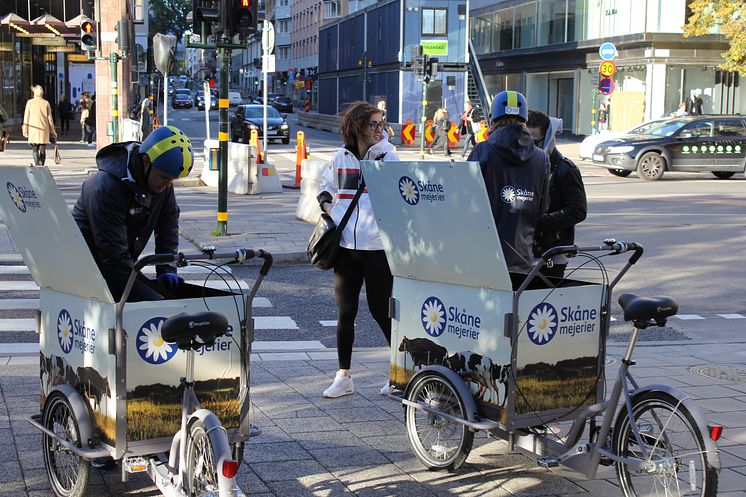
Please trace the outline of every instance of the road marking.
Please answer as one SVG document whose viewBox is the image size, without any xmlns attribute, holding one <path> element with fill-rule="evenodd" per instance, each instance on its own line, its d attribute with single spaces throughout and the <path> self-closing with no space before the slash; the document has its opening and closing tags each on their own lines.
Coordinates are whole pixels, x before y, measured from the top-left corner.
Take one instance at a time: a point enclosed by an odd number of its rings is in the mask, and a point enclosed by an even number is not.
<svg viewBox="0 0 746 497">
<path fill-rule="evenodd" d="M 39 286 L 33 281 L 0 281 L 0 291 L 39 291 Z"/>
<path fill-rule="evenodd" d="M 21 310 L 19 309 L 28 310 L 28 309 L 35 310 L 39 310 L 39 299 L 0 299 L 0 310 Z"/>
<path fill-rule="evenodd" d="M 298 329 L 298 327 L 294 320 L 288 316 L 262 316 L 260 317 L 254 317 L 255 329 L 259 330 L 280 329 Z"/>
<path fill-rule="evenodd" d="M 37 355 L 39 352 L 39 346 L 38 342 L 32 342 L 30 343 L 4 343 L 0 344 L 0 356 L 32 355 Z"/>
<path fill-rule="evenodd" d="M 683 314 L 681 315 L 676 315 L 671 317 L 676 318 L 677 318 L 681 320 L 704 320 L 705 318 L 701 316 L 697 315 L 691 315 Z"/>
<path fill-rule="evenodd" d="M 322 320 L 318 322 L 324 327 L 336 327 L 337 323 L 337 320 Z"/>
<path fill-rule="evenodd" d="M 36 331 L 36 318 L 10 318 L 8 319 L 0 319 L 0 332 L 7 331 Z"/>
<path fill-rule="evenodd" d="M 739 314 L 718 314 L 716 315 L 725 319 L 746 319 L 746 316 Z"/>
</svg>

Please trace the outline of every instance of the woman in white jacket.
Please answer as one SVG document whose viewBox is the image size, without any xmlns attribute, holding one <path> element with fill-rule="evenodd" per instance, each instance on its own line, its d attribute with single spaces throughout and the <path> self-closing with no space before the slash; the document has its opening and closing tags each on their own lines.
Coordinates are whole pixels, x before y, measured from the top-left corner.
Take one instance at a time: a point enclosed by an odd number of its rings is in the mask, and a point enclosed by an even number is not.
<svg viewBox="0 0 746 497">
<path fill-rule="evenodd" d="M 336 300 L 338 308 L 337 342 L 339 369 L 331 386 L 323 392 L 324 397 L 333 398 L 353 393 L 354 389 L 350 369 L 352 350 L 354 339 L 354 323 L 358 309 L 360 293 L 364 281 L 366 287 L 367 301 L 371 313 L 390 344 L 391 322 L 388 316 L 388 302 L 391 295 L 393 281 L 366 188 L 363 192 L 342 234 L 339 253 L 334 269 L 334 281 Z M 400 160 L 383 129 L 384 123 L 381 111 L 377 107 L 365 102 L 353 102 L 343 114 L 340 130 L 344 144 L 333 157 L 321 180 L 321 193 L 317 196 L 321 208 L 339 224 L 363 179 L 360 168 L 360 160 L 373 160 L 396 161 Z M 388 382 L 381 390 L 387 394 L 389 387 Z"/>
</svg>

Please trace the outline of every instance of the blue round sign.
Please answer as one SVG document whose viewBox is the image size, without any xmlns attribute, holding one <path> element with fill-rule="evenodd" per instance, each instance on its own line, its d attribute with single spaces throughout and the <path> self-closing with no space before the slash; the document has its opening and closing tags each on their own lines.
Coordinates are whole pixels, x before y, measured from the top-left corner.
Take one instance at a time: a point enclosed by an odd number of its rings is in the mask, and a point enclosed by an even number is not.
<svg viewBox="0 0 746 497">
<path fill-rule="evenodd" d="M 612 79 L 608 78 L 604 78 L 599 81 L 598 90 L 604 95 L 609 95 L 614 91 L 615 85 Z"/>
<path fill-rule="evenodd" d="M 610 60 L 614 59 L 617 55 L 617 50 L 614 44 L 610 42 L 604 42 L 599 49 L 599 54 L 603 60 Z"/>
</svg>

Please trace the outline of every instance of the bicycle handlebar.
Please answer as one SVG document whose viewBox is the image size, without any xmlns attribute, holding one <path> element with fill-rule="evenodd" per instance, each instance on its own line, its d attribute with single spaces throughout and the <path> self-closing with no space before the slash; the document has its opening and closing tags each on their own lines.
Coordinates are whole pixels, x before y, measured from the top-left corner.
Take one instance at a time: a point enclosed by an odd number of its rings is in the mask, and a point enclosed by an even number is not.
<svg viewBox="0 0 746 497">
<path fill-rule="evenodd" d="M 557 255 L 565 254 L 572 257 L 580 252 L 603 251 L 612 251 L 616 255 L 631 251 L 636 252 L 630 257 L 629 264 L 635 264 L 643 254 L 644 248 L 641 243 L 633 242 L 616 241 L 615 239 L 605 239 L 601 245 L 591 246 L 581 246 L 573 245 L 552 247 L 541 255 L 542 259 L 546 261 Z"/>
<path fill-rule="evenodd" d="M 257 250 L 240 248 L 232 252 L 216 253 L 214 246 L 207 246 L 201 253 L 193 254 L 185 254 L 180 252 L 176 254 L 154 254 L 146 256 L 135 262 L 134 269 L 138 271 L 148 265 L 167 264 L 176 263 L 177 267 L 183 267 L 187 265 L 189 260 L 220 259 L 228 259 L 239 263 L 247 261 L 256 257 L 262 258 L 264 261 L 259 271 L 262 276 L 266 276 L 273 263 L 273 258 L 270 253 L 261 249 Z"/>
</svg>

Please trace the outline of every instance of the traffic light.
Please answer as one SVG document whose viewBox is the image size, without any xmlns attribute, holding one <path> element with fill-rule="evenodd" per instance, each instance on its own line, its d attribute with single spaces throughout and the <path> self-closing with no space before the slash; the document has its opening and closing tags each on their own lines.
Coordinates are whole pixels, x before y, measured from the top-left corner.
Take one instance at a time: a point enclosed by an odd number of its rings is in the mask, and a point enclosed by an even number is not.
<svg viewBox="0 0 746 497">
<path fill-rule="evenodd" d="M 200 35 L 201 43 L 206 43 L 206 38 L 212 34 L 218 33 L 222 31 L 222 27 L 217 24 L 221 19 L 221 15 L 220 2 L 215 2 L 211 0 L 192 0 L 192 11 L 193 33 Z"/>
<path fill-rule="evenodd" d="M 95 22 L 89 18 L 83 17 L 80 23 L 80 38 L 81 48 L 86 51 L 93 51 L 96 49 L 97 41 L 97 32 Z"/>
<path fill-rule="evenodd" d="M 258 6 L 259 0 L 223 0 L 223 5 L 220 11 L 224 17 L 222 23 L 225 35 L 231 37 L 237 34 L 243 39 L 257 31 L 258 16 Z"/>
<path fill-rule="evenodd" d="M 425 75 L 431 79 L 431 80 L 435 78 L 438 72 L 438 63 L 439 59 L 432 57 L 427 60 Z"/>
</svg>

